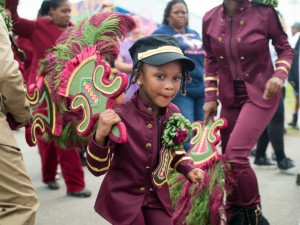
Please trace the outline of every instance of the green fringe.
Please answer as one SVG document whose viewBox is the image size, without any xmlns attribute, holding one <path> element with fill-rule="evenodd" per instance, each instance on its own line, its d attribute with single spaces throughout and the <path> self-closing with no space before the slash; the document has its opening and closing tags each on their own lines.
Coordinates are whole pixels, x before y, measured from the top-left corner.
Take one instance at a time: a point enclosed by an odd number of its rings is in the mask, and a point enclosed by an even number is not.
<svg viewBox="0 0 300 225">
<path fill-rule="evenodd" d="M 89 23 L 85 23 L 83 27 L 83 38 L 82 36 L 79 43 L 83 43 L 88 46 L 90 45 L 94 45 L 96 43 L 101 40 L 110 40 L 113 38 L 111 37 L 103 34 L 108 31 L 113 34 L 120 33 L 118 25 L 120 21 L 118 17 L 112 18 L 114 17 L 110 16 L 104 20 L 101 24 L 101 26 L 96 27 Z"/>
<path fill-rule="evenodd" d="M 278 6 L 278 0 L 252 0 L 252 2 L 260 4 L 267 5 L 274 7 L 274 8 Z"/>
<path fill-rule="evenodd" d="M 203 192 L 200 193 L 196 195 L 193 199 L 193 204 L 190 210 L 187 220 L 187 224 L 190 225 L 198 225 L 200 224 L 211 225 L 210 220 L 210 211 L 209 209 L 210 195 L 208 190 L 204 189 Z"/>
<path fill-rule="evenodd" d="M 225 188 L 224 183 L 225 174 L 222 162 L 218 161 L 207 171 L 207 175 L 212 178 L 211 179 L 208 187 L 201 187 L 201 189 L 194 184 L 191 184 L 191 187 L 189 191 L 191 197 L 193 198 L 192 201 L 193 202 L 191 208 L 187 217 L 187 225 L 198 225 L 200 224 L 211 225 L 210 218 L 210 200 L 213 193 L 215 187 L 221 188 L 224 194 L 226 192 Z M 183 179 L 178 182 L 175 182 L 181 175 L 174 170 L 170 172 L 168 183 L 170 187 L 170 195 L 173 209 L 175 209 L 175 205 L 181 195 L 183 186 L 187 179 Z M 225 164 L 226 167 L 230 165 Z M 195 190 L 196 187 L 199 190 Z"/>
<path fill-rule="evenodd" d="M 44 139 L 47 140 L 52 140 L 56 142 L 58 146 L 64 149 L 67 149 L 67 146 L 74 146 L 75 143 L 78 147 L 82 147 L 86 145 L 92 136 L 94 132 L 93 130 L 90 135 L 86 137 L 77 136 L 79 135 L 76 132 L 76 125 L 78 124 L 67 124 L 69 125 L 65 126 L 62 132 L 61 136 L 58 137 L 51 134 L 49 133 L 51 132 L 45 132 L 43 136 Z M 78 146 L 78 144 L 82 144 L 82 146 Z"/>
<path fill-rule="evenodd" d="M 172 203 L 172 207 L 174 210 L 175 206 L 175 205 L 181 194 L 181 192 L 183 185 L 186 180 L 187 179 L 183 179 L 179 182 L 176 182 L 175 184 L 175 180 L 179 178 L 181 175 L 181 174 L 174 170 L 171 170 L 169 174 L 168 180 L 168 184 L 169 184 L 171 188 L 170 189 L 170 196 Z"/>
<path fill-rule="evenodd" d="M 6 11 L 4 7 L 4 2 L 2 1 L 0 1 L 0 14 L 3 18 L 7 28 L 9 32 L 12 31 L 12 20 L 6 15 Z"/>
</svg>

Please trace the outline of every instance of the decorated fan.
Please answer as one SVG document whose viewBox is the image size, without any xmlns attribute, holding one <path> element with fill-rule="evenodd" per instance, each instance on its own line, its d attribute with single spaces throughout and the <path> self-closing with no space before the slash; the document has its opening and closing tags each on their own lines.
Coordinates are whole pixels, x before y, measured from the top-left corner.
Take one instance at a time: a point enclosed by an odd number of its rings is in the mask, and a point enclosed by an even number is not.
<svg viewBox="0 0 300 225">
<path fill-rule="evenodd" d="M 227 125 L 226 119 L 219 119 L 215 121 L 211 118 L 206 126 L 204 127 L 202 122 L 197 121 L 192 124 L 192 127 L 195 135 L 190 142 L 191 146 L 188 152 L 195 162 L 196 167 L 200 168 L 205 171 L 205 176 L 202 184 L 194 184 L 190 182 L 182 175 L 174 171 L 173 170 L 169 177 L 170 193 L 173 207 L 175 211 L 173 220 L 176 225 L 181 224 L 194 225 L 199 224 L 212 225 L 217 225 L 222 224 L 222 221 L 226 220 L 225 214 L 224 201 L 225 194 L 228 190 L 224 182 L 226 172 L 229 168 L 224 162 L 223 156 L 218 153 L 217 146 L 220 140 L 218 133 L 219 129 L 224 129 Z"/>
<path fill-rule="evenodd" d="M 32 107 L 33 123 L 27 130 L 27 140 L 31 146 L 36 144 L 36 134 L 39 132 L 43 133 L 44 138 L 52 139 L 62 147 L 77 146 L 81 144 L 85 144 L 92 134 L 98 119 L 100 113 L 106 109 L 111 108 L 118 103 L 119 96 L 123 93 L 128 83 L 126 75 L 118 72 L 113 73 L 108 62 L 114 61 L 119 53 L 119 43 L 135 25 L 134 20 L 129 16 L 122 14 L 111 12 L 105 13 L 98 13 L 84 20 L 74 27 L 64 32 L 57 42 L 55 47 L 48 52 L 46 57 L 41 63 L 41 67 L 40 76 L 37 83 L 28 88 L 28 97 Z M 121 143 L 126 141 L 126 130 L 124 124 L 121 122 L 114 126 L 111 132 L 110 137 L 116 141 Z"/>
</svg>

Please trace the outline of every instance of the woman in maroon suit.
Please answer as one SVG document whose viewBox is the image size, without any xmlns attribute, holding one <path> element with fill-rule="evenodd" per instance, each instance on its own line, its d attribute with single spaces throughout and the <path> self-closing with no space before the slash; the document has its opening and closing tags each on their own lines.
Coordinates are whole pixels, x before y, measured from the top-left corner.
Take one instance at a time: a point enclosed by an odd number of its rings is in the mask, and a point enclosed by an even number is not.
<svg viewBox="0 0 300 225">
<path fill-rule="evenodd" d="M 267 220 L 261 215 L 260 198 L 256 176 L 250 165 L 248 158 L 251 150 L 274 114 L 281 96 L 281 89 L 289 71 L 293 56 L 293 51 L 288 43 L 286 35 L 282 28 L 274 8 L 266 5 L 258 4 L 248 0 L 224 0 L 222 5 L 216 7 L 205 14 L 203 21 L 203 39 L 206 56 L 205 72 L 206 96 L 204 108 L 206 119 L 217 111 L 218 101 L 222 103 L 221 116 L 226 118 L 228 122 L 228 129 L 221 131 L 222 147 L 226 160 L 232 164 L 232 175 L 235 180 L 232 192 L 228 197 L 227 204 L 232 216 L 228 224 L 268 224 Z M 275 72 L 273 68 L 269 51 L 269 42 L 270 38 L 278 54 Z"/>
</svg>

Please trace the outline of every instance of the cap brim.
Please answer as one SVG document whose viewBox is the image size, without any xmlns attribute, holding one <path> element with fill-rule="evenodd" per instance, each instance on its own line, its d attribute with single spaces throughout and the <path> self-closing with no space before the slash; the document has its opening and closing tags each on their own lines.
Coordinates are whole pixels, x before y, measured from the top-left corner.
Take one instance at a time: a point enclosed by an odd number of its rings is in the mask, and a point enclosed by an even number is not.
<svg viewBox="0 0 300 225">
<path fill-rule="evenodd" d="M 155 66 L 159 66 L 167 63 L 172 61 L 179 60 L 184 64 L 187 65 L 188 70 L 190 71 L 194 70 L 195 66 L 195 64 L 192 60 L 188 58 L 183 55 L 177 53 L 169 52 L 165 52 L 167 53 L 162 53 L 150 56 L 141 60 L 142 61 L 148 64 Z"/>
</svg>

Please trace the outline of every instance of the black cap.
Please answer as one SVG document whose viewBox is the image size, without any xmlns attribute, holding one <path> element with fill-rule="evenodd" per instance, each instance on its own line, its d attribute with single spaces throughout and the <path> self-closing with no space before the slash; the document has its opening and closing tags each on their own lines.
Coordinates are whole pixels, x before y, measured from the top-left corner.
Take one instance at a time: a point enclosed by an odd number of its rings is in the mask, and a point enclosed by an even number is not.
<svg viewBox="0 0 300 225">
<path fill-rule="evenodd" d="M 194 70 L 195 66 L 194 62 L 190 59 L 184 56 L 180 48 L 177 40 L 173 36 L 167 35 L 157 34 L 155 35 L 147 36 L 140 39 L 135 42 L 129 50 L 134 65 L 135 67 L 139 60 L 151 65 L 156 66 L 162 65 L 172 61 L 179 60 L 186 65 L 189 70 L 190 71 Z"/>
</svg>

